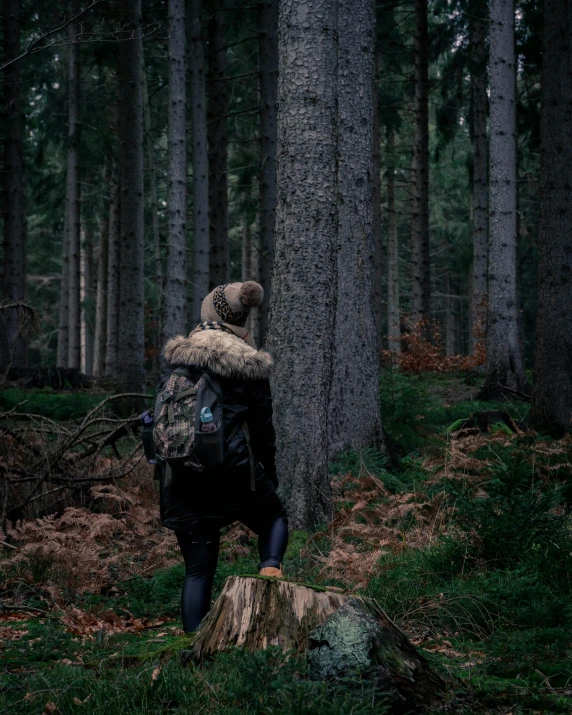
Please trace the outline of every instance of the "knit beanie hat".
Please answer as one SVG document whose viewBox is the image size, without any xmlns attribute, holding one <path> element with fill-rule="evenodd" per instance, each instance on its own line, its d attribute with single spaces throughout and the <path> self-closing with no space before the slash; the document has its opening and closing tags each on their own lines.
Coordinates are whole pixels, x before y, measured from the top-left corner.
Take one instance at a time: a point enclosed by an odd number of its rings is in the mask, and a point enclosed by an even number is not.
<svg viewBox="0 0 572 715">
<path fill-rule="evenodd" d="M 264 292 L 261 285 L 253 281 L 247 281 L 243 283 L 235 283 L 220 285 L 205 297 L 202 303 L 201 316 L 201 321 L 224 322 L 242 327 L 246 323 L 251 308 L 259 306 L 263 300 Z"/>
</svg>

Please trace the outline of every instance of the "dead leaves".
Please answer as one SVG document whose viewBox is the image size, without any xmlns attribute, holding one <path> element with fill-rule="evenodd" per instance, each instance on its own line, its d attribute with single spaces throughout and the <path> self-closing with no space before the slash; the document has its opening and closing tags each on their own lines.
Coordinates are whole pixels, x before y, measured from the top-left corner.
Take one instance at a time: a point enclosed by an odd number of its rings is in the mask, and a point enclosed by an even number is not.
<svg viewBox="0 0 572 715">
<path fill-rule="evenodd" d="M 72 607 L 66 611 L 62 619 L 67 631 L 79 637 L 83 640 L 92 640 L 122 633 L 135 633 L 163 626 L 170 619 L 163 617 L 158 619 L 136 618 L 131 615 L 123 616 L 117 614 L 110 610 L 99 613 L 91 613 Z"/>
<path fill-rule="evenodd" d="M 327 533 L 331 546 L 328 555 L 319 554 L 313 556 L 320 562 L 322 579 L 337 578 L 357 588 L 363 588 L 376 569 L 380 559 L 384 554 L 400 550 L 407 546 L 419 546 L 430 541 L 439 530 L 444 516 L 440 510 L 438 500 L 430 502 L 423 501 L 414 493 L 390 495 L 381 480 L 372 475 L 368 474 L 359 478 L 349 475 L 336 477 L 331 484 L 339 507 Z M 307 553 L 311 552 L 315 538 L 308 543 Z"/>
<path fill-rule="evenodd" d="M 10 536 L 18 546 L 18 550 L 1 562 L 0 570 L 6 577 L 24 581 L 48 592 L 53 600 L 59 601 L 63 591 L 82 593 L 86 591 L 98 592 L 104 589 L 111 592 L 117 582 L 180 562 L 174 533 L 161 528 L 155 492 L 149 476 L 142 473 L 134 477 L 130 487 L 122 489 L 113 485 L 98 486 L 91 491 L 95 506 L 104 510 L 111 508 L 112 513 L 95 513 L 87 509 L 69 507 L 59 516 L 54 515 L 18 523 L 16 528 L 9 530 Z M 42 566 L 41 572 L 46 574 L 42 584 L 35 576 L 38 570 L 35 566 L 40 561 Z"/>
</svg>

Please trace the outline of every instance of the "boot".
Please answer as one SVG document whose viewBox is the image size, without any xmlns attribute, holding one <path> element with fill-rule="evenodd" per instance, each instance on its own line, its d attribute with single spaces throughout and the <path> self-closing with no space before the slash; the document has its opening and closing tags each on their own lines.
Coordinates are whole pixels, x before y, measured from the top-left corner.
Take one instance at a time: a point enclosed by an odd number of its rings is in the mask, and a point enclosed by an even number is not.
<svg viewBox="0 0 572 715">
<path fill-rule="evenodd" d="M 280 568 L 270 567 L 265 567 L 259 570 L 259 575 L 268 577 L 283 578 L 283 571 L 281 565 Z"/>
</svg>

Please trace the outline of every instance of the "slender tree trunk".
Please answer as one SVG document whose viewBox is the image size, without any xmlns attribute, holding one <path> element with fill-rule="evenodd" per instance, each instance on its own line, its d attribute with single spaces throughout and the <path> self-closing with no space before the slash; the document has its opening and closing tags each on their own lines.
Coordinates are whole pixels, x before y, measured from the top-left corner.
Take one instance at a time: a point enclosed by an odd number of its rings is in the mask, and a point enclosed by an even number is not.
<svg viewBox="0 0 572 715">
<path fill-rule="evenodd" d="M 73 23 L 69 28 L 68 73 L 68 144 L 66 194 L 66 201 L 69 259 L 69 271 L 68 288 L 69 292 L 68 331 L 68 353 L 67 364 L 69 368 L 81 369 L 81 237 L 80 185 L 79 166 L 79 135 L 80 131 L 79 118 L 80 71 L 79 56 L 79 44 L 76 37 L 79 27 Z M 79 10 L 79 0 L 72 0 L 70 10 L 75 15 Z"/>
<path fill-rule="evenodd" d="M 543 104 L 541 128 L 541 174 L 538 285 L 538 311 L 535 373 L 531 420 L 535 428 L 559 436 L 571 428 L 572 412 L 572 137 L 572 8 L 567 0 L 544 0 L 544 47 L 542 77 Z"/>
<path fill-rule="evenodd" d="M 143 144 L 142 57 L 141 0 L 123 0 L 120 6 L 124 26 L 129 33 L 129 37 L 119 43 L 119 68 L 120 90 L 119 134 L 121 143 L 120 160 L 120 273 L 119 296 L 119 329 L 117 363 L 117 376 L 120 388 L 126 391 L 143 391 L 145 382 L 144 361 L 144 229 Z"/>
<path fill-rule="evenodd" d="M 264 343 L 268 330 L 268 323 L 270 300 L 271 280 L 274 252 L 274 230 L 276 199 L 276 154 L 277 118 L 278 56 L 278 0 L 263 0 L 259 6 L 259 80 L 260 102 L 260 177 L 259 181 L 260 193 L 259 201 L 260 205 L 259 237 L 260 253 L 260 280 L 265 292 L 263 302 L 258 311 L 258 327 L 260 344 Z"/>
<path fill-rule="evenodd" d="M 107 317 L 105 375 L 114 379 L 117 377 L 118 367 L 119 312 L 120 234 L 120 189 L 118 179 L 119 167 L 111 171 L 109 218 L 109 234 L 107 288 Z"/>
<path fill-rule="evenodd" d="M 376 328 L 378 355 L 384 345 L 383 322 L 382 268 L 383 267 L 382 234 L 381 223 L 382 219 L 381 208 L 381 161 L 379 109 L 378 78 L 379 63 L 376 42 L 375 46 L 374 63 L 375 70 L 374 74 L 373 97 L 373 149 L 372 153 L 373 165 L 373 203 L 372 232 L 374 251 L 373 288 L 374 292 L 374 313 Z"/>
<path fill-rule="evenodd" d="M 396 206 L 394 150 L 395 151 L 394 134 L 392 130 L 388 135 L 387 144 L 387 265 L 387 311 L 388 333 L 388 348 L 395 353 L 401 353 L 400 306 L 399 260 Z"/>
<path fill-rule="evenodd" d="M 4 152 L 3 161 L 4 220 L 3 298 L 15 301 L 24 300 L 26 283 L 26 230 L 24 212 L 23 162 L 20 63 L 15 63 L 4 72 L 3 85 Z M 18 340 L 18 311 L 12 309 L 5 317 L 4 335 L 0 346 L 1 350 L 0 361 L 2 365 L 9 365 L 14 359 L 20 365 L 25 365 L 27 358 L 27 348 L 24 340 Z M 20 55 L 20 0 L 4 0 L 4 48 L 6 61 Z"/>
<path fill-rule="evenodd" d="M 471 76 L 472 108 L 473 174 L 473 256 L 470 347 L 472 354 L 485 337 L 486 307 L 488 289 L 487 278 L 488 230 L 488 182 L 487 159 L 487 85 L 485 72 L 487 52 L 486 45 L 486 23 L 482 18 L 471 17 L 470 40 L 476 66 Z"/>
<path fill-rule="evenodd" d="M 192 321 L 193 326 L 200 322 L 200 314 L 202 301 L 209 291 L 209 175 L 205 73 L 205 57 L 202 33 L 202 24 L 203 0 L 189 0 L 189 50 L 192 134 L 193 202 L 193 280 Z"/>
<path fill-rule="evenodd" d="M 358 449 L 379 445 L 382 437 L 379 403 L 378 353 L 374 311 L 373 265 L 374 249 L 372 232 L 373 210 L 373 135 L 374 39 L 375 21 L 373 0 L 337 0 L 338 44 L 337 75 L 337 210 L 337 301 L 334 338 L 334 365 L 330 388 L 328 421 L 330 456 L 336 455 L 347 449 Z"/>
<path fill-rule="evenodd" d="M 67 210 L 64 219 L 64 226 L 62 240 L 62 256 L 60 286 L 59 318 L 58 327 L 58 336 L 56 362 L 57 367 L 62 368 L 67 368 L 68 364 L 69 328 L 69 240 L 68 221 Z"/>
<path fill-rule="evenodd" d="M 457 340 L 458 326 L 457 303 L 457 296 L 453 295 L 450 274 L 448 271 L 445 276 L 445 348 L 446 356 L 450 357 L 457 354 Z"/>
<path fill-rule="evenodd" d="M 156 178 L 155 156 L 152 133 L 151 116 L 145 65 L 143 60 L 143 89 L 144 123 L 145 140 L 149 180 L 149 189 L 152 221 L 155 283 L 157 294 L 157 307 L 158 335 L 161 336 L 161 316 L 163 301 L 163 284 L 162 251 L 160 235 L 159 212 L 157 193 Z"/>
<path fill-rule="evenodd" d="M 487 375 L 481 397 L 498 398 L 504 388 L 528 393 L 529 389 L 523 369 L 518 341 L 517 320 L 516 259 L 516 152 L 515 129 L 515 84 L 514 7 L 513 0 L 490 0 L 490 145 L 489 149 L 490 179 L 489 268 L 487 330 Z"/>
<path fill-rule="evenodd" d="M 274 269 L 268 342 L 276 361 L 272 382 L 275 405 L 275 424 L 278 437 L 277 466 L 291 524 L 295 528 L 304 528 L 328 520 L 333 513 L 328 470 L 328 397 L 333 374 L 333 340 L 337 286 L 336 277 L 337 192 L 336 139 L 336 0 L 316 0 L 311 5 L 304 0 L 280 0 L 277 160 L 277 192 Z"/>
<path fill-rule="evenodd" d="M 229 261 L 228 256 L 228 179 L 227 175 L 228 141 L 227 123 L 228 103 L 228 91 L 225 79 L 226 67 L 225 33 L 224 28 L 224 12 L 225 0 L 211 0 L 211 12 L 208 23 L 208 49 L 207 53 L 209 89 L 207 111 L 209 178 L 210 265 L 210 288 L 228 282 Z"/>
<path fill-rule="evenodd" d="M 81 253 L 81 288 L 80 292 L 81 304 L 81 371 L 87 375 L 93 375 L 94 337 L 92 318 L 93 300 L 93 249 L 94 235 L 93 228 L 89 222 L 82 236 Z"/>
<path fill-rule="evenodd" d="M 109 208 L 102 217 L 100 225 L 99 242 L 97 256 L 97 273 L 95 319 L 93 375 L 99 377 L 105 374 L 105 363 L 107 328 L 107 306 L 109 251 Z"/>
<path fill-rule="evenodd" d="M 244 282 L 255 279 L 252 272 L 252 235 L 246 213 L 242 220 L 242 281 Z"/>
<path fill-rule="evenodd" d="M 186 37 L 185 18 L 185 0 L 169 0 L 169 87 L 168 110 L 168 153 L 167 186 L 168 235 L 166 257 L 165 285 L 166 289 L 163 295 L 162 344 L 172 337 L 185 332 L 187 320 L 186 231 L 186 210 L 187 204 L 186 183 L 187 163 L 186 140 L 186 93 L 185 42 Z"/>
<path fill-rule="evenodd" d="M 429 137 L 428 104 L 429 85 L 428 76 L 428 0 L 415 0 L 415 130 L 412 165 L 412 208 L 411 225 L 413 256 L 413 276 L 412 297 L 414 319 L 429 319 L 431 306 L 430 260 L 429 245 Z"/>
</svg>

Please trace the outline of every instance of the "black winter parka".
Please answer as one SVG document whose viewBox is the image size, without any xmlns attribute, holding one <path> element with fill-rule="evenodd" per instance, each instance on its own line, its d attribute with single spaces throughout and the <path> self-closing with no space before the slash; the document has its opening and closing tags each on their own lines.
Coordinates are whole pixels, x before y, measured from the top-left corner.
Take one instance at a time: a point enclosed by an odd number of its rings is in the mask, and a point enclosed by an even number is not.
<svg viewBox="0 0 572 715">
<path fill-rule="evenodd" d="M 275 459 L 275 433 L 272 421 L 272 402 L 269 380 L 272 358 L 267 352 L 254 349 L 239 336 L 221 329 L 194 330 L 188 337 L 178 336 L 167 343 L 164 354 L 168 367 L 161 379 L 159 389 L 174 368 L 185 366 L 196 382 L 204 372 L 216 376 L 222 388 L 223 400 L 223 424 L 226 441 L 225 460 L 223 466 L 196 472 L 186 467 L 174 467 L 171 475 L 164 468 L 161 473 L 161 518 L 164 525 L 173 529 L 192 529 L 199 519 L 214 518 L 231 523 L 240 511 L 263 503 L 277 486 Z M 255 491 L 251 491 L 251 470 L 247 440 L 242 425 L 246 421 L 255 462 Z"/>
</svg>

